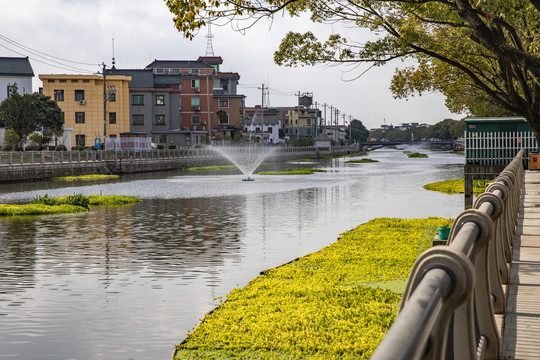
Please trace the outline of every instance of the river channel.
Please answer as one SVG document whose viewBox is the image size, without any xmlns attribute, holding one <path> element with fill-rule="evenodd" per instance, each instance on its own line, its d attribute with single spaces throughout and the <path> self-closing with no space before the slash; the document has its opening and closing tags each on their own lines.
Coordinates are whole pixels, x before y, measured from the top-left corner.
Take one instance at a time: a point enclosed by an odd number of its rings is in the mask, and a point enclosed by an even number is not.
<svg viewBox="0 0 540 360">
<path fill-rule="evenodd" d="M 336 240 L 339 234 L 375 217 L 456 217 L 464 208 L 463 195 L 447 195 L 422 189 L 426 183 L 463 177 L 463 155 L 412 148 L 430 157 L 411 159 L 397 149 L 379 149 L 368 155 L 379 163 L 345 164 L 350 158 L 330 159 L 308 164 L 274 165 L 284 167 L 313 166 L 327 171 L 307 176 L 256 176 L 254 182 L 242 182 L 239 174 L 195 174 L 188 172 L 170 172 L 129 175 L 115 181 L 69 185 L 49 181 L 0 185 L 0 203 L 30 202 L 35 195 L 105 194 L 131 195 L 143 198 L 142 202 L 135 206 L 91 209 L 89 213 L 0 219 L 0 359 L 135 359 L 169 359 L 174 348 L 210 309 L 233 288 L 243 286 L 262 271 L 318 250 Z"/>
</svg>

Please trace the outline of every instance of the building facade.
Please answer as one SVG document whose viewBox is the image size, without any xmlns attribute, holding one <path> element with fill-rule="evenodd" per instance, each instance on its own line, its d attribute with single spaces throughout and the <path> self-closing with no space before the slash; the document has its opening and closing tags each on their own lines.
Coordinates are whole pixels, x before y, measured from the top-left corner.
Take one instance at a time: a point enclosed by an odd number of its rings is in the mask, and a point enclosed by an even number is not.
<svg viewBox="0 0 540 360">
<path fill-rule="evenodd" d="M 34 76 L 34 73 L 29 60 L 28 57 L 18 58 L 20 57 L 0 57 L 0 103 L 7 98 L 11 89 L 16 86 L 19 94 L 32 94 L 32 80 Z"/>
<path fill-rule="evenodd" d="M 105 88 L 104 84 L 104 77 L 100 75 L 42 75 L 38 76 L 43 83 L 42 93 L 56 101 L 64 114 L 65 128 L 71 128 L 71 147 L 78 146 L 91 147 L 104 143 L 104 137 L 118 138 L 124 133 L 129 133 L 130 129 L 129 116 L 129 83 L 132 79 L 127 76 L 108 75 L 105 79 Z M 105 99 L 104 88 L 107 89 L 106 113 L 104 111 Z M 108 92 L 112 88 L 115 92 Z"/>
</svg>

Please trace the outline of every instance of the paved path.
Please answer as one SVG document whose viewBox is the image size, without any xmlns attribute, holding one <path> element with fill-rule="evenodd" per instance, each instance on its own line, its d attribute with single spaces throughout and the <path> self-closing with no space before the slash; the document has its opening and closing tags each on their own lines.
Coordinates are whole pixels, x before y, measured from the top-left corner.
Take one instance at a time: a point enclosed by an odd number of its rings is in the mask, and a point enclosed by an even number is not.
<svg viewBox="0 0 540 360">
<path fill-rule="evenodd" d="M 520 213 L 513 251 L 513 258 L 510 270 L 510 280 L 507 290 L 508 297 L 507 306 L 507 312 L 504 319 L 503 342 L 503 359 L 540 359 L 540 171 L 526 171 L 523 191 L 520 208 Z"/>
</svg>

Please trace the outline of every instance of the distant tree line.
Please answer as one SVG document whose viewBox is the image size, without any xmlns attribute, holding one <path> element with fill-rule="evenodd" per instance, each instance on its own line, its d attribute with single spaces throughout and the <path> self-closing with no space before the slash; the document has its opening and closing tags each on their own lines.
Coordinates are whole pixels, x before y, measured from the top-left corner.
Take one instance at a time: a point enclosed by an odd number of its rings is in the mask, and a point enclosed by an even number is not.
<svg viewBox="0 0 540 360">
<path fill-rule="evenodd" d="M 446 119 L 429 127 L 417 127 L 404 130 L 376 130 L 370 132 L 370 137 L 378 140 L 385 139 L 392 141 L 406 141 L 428 139 L 432 139 L 449 140 L 463 137 L 466 127 L 464 120 L 457 121 L 450 119 Z"/>
</svg>

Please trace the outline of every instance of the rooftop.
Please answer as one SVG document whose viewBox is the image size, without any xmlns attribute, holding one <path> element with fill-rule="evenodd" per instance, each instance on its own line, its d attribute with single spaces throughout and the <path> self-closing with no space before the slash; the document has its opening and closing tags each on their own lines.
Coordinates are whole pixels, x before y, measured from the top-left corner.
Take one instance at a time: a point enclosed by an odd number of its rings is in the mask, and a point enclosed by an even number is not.
<svg viewBox="0 0 540 360">
<path fill-rule="evenodd" d="M 0 57 L 0 76 L 28 76 L 33 77 L 34 73 L 29 61 L 29 57 Z"/>
</svg>

